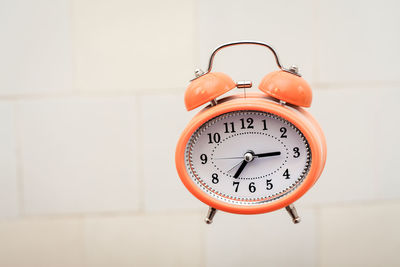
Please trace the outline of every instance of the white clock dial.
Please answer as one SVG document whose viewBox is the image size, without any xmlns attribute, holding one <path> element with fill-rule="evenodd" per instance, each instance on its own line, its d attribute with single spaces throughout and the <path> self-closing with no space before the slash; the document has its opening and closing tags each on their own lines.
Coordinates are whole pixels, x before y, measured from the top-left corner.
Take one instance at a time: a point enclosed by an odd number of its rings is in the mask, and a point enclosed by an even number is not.
<svg viewBox="0 0 400 267">
<path fill-rule="evenodd" d="M 311 162 L 311 154 L 308 142 L 298 128 L 288 121 L 276 115 L 270 113 L 257 111 L 234 111 L 216 117 L 206 122 L 193 133 L 186 146 L 185 153 L 185 163 L 187 171 L 192 180 L 204 191 L 211 196 L 220 200 L 235 204 L 246 205 L 253 205 L 262 204 L 279 198 L 293 191 L 304 179 L 309 170 Z"/>
</svg>

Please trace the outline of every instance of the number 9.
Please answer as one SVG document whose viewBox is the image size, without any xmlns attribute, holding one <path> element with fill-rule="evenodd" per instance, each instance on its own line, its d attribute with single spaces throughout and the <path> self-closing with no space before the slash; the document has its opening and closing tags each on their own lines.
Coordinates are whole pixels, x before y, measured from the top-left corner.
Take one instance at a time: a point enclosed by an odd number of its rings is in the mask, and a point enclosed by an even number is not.
<svg viewBox="0 0 400 267">
<path fill-rule="evenodd" d="M 207 155 L 205 154 L 201 154 L 200 159 L 201 159 L 201 163 L 204 164 L 208 163 L 207 162 Z"/>
</svg>

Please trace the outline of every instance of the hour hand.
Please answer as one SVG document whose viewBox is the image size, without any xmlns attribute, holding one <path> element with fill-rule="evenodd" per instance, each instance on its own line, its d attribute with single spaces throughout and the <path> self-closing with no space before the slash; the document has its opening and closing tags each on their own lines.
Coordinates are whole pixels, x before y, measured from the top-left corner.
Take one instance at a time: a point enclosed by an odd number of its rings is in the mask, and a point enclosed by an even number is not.
<svg viewBox="0 0 400 267">
<path fill-rule="evenodd" d="M 240 174 L 241 174 L 243 170 L 246 166 L 248 162 L 245 160 L 243 160 L 240 166 L 236 172 L 233 177 L 236 178 L 238 178 Z"/>
<path fill-rule="evenodd" d="M 268 157 L 281 155 L 281 152 L 279 151 L 275 152 L 271 152 L 265 153 L 256 154 L 253 156 L 260 157 Z"/>
</svg>

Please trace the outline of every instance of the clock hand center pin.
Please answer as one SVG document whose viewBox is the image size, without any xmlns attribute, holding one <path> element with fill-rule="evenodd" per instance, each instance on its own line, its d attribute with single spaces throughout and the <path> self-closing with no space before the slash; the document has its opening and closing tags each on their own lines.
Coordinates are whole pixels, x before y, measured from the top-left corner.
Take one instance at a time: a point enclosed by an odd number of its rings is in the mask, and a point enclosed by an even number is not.
<svg viewBox="0 0 400 267">
<path fill-rule="evenodd" d="M 236 172 L 233 177 L 236 178 L 240 177 L 239 176 L 242 172 L 246 166 L 249 162 L 253 161 L 254 157 L 254 153 L 253 151 L 249 151 L 245 153 L 243 157 L 244 157 L 243 161 L 242 161 L 240 166 Z"/>
</svg>

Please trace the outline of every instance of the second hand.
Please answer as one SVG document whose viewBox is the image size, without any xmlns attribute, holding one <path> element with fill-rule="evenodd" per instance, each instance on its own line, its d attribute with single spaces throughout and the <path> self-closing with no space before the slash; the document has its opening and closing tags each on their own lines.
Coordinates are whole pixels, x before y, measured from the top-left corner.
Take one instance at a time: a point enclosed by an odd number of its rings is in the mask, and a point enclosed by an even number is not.
<svg viewBox="0 0 400 267">
<path fill-rule="evenodd" d="M 242 157 L 226 157 L 218 158 L 214 158 L 214 160 L 227 159 L 243 159 L 243 155 Z"/>
<path fill-rule="evenodd" d="M 278 151 L 276 152 L 269 152 L 267 153 L 253 154 L 254 159 L 255 158 L 259 158 L 266 157 L 277 156 L 281 154 L 282 153 Z M 214 158 L 214 160 L 229 159 L 243 159 L 243 155 L 242 157 L 228 157 Z"/>
<path fill-rule="evenodd" d="M 227 171 L 228 172 L 229 172 L 239 165 L 240 164 L 243 162 L 241 160 L 239 163 L 235 164 L 232 168 Z"/>
</svg>

